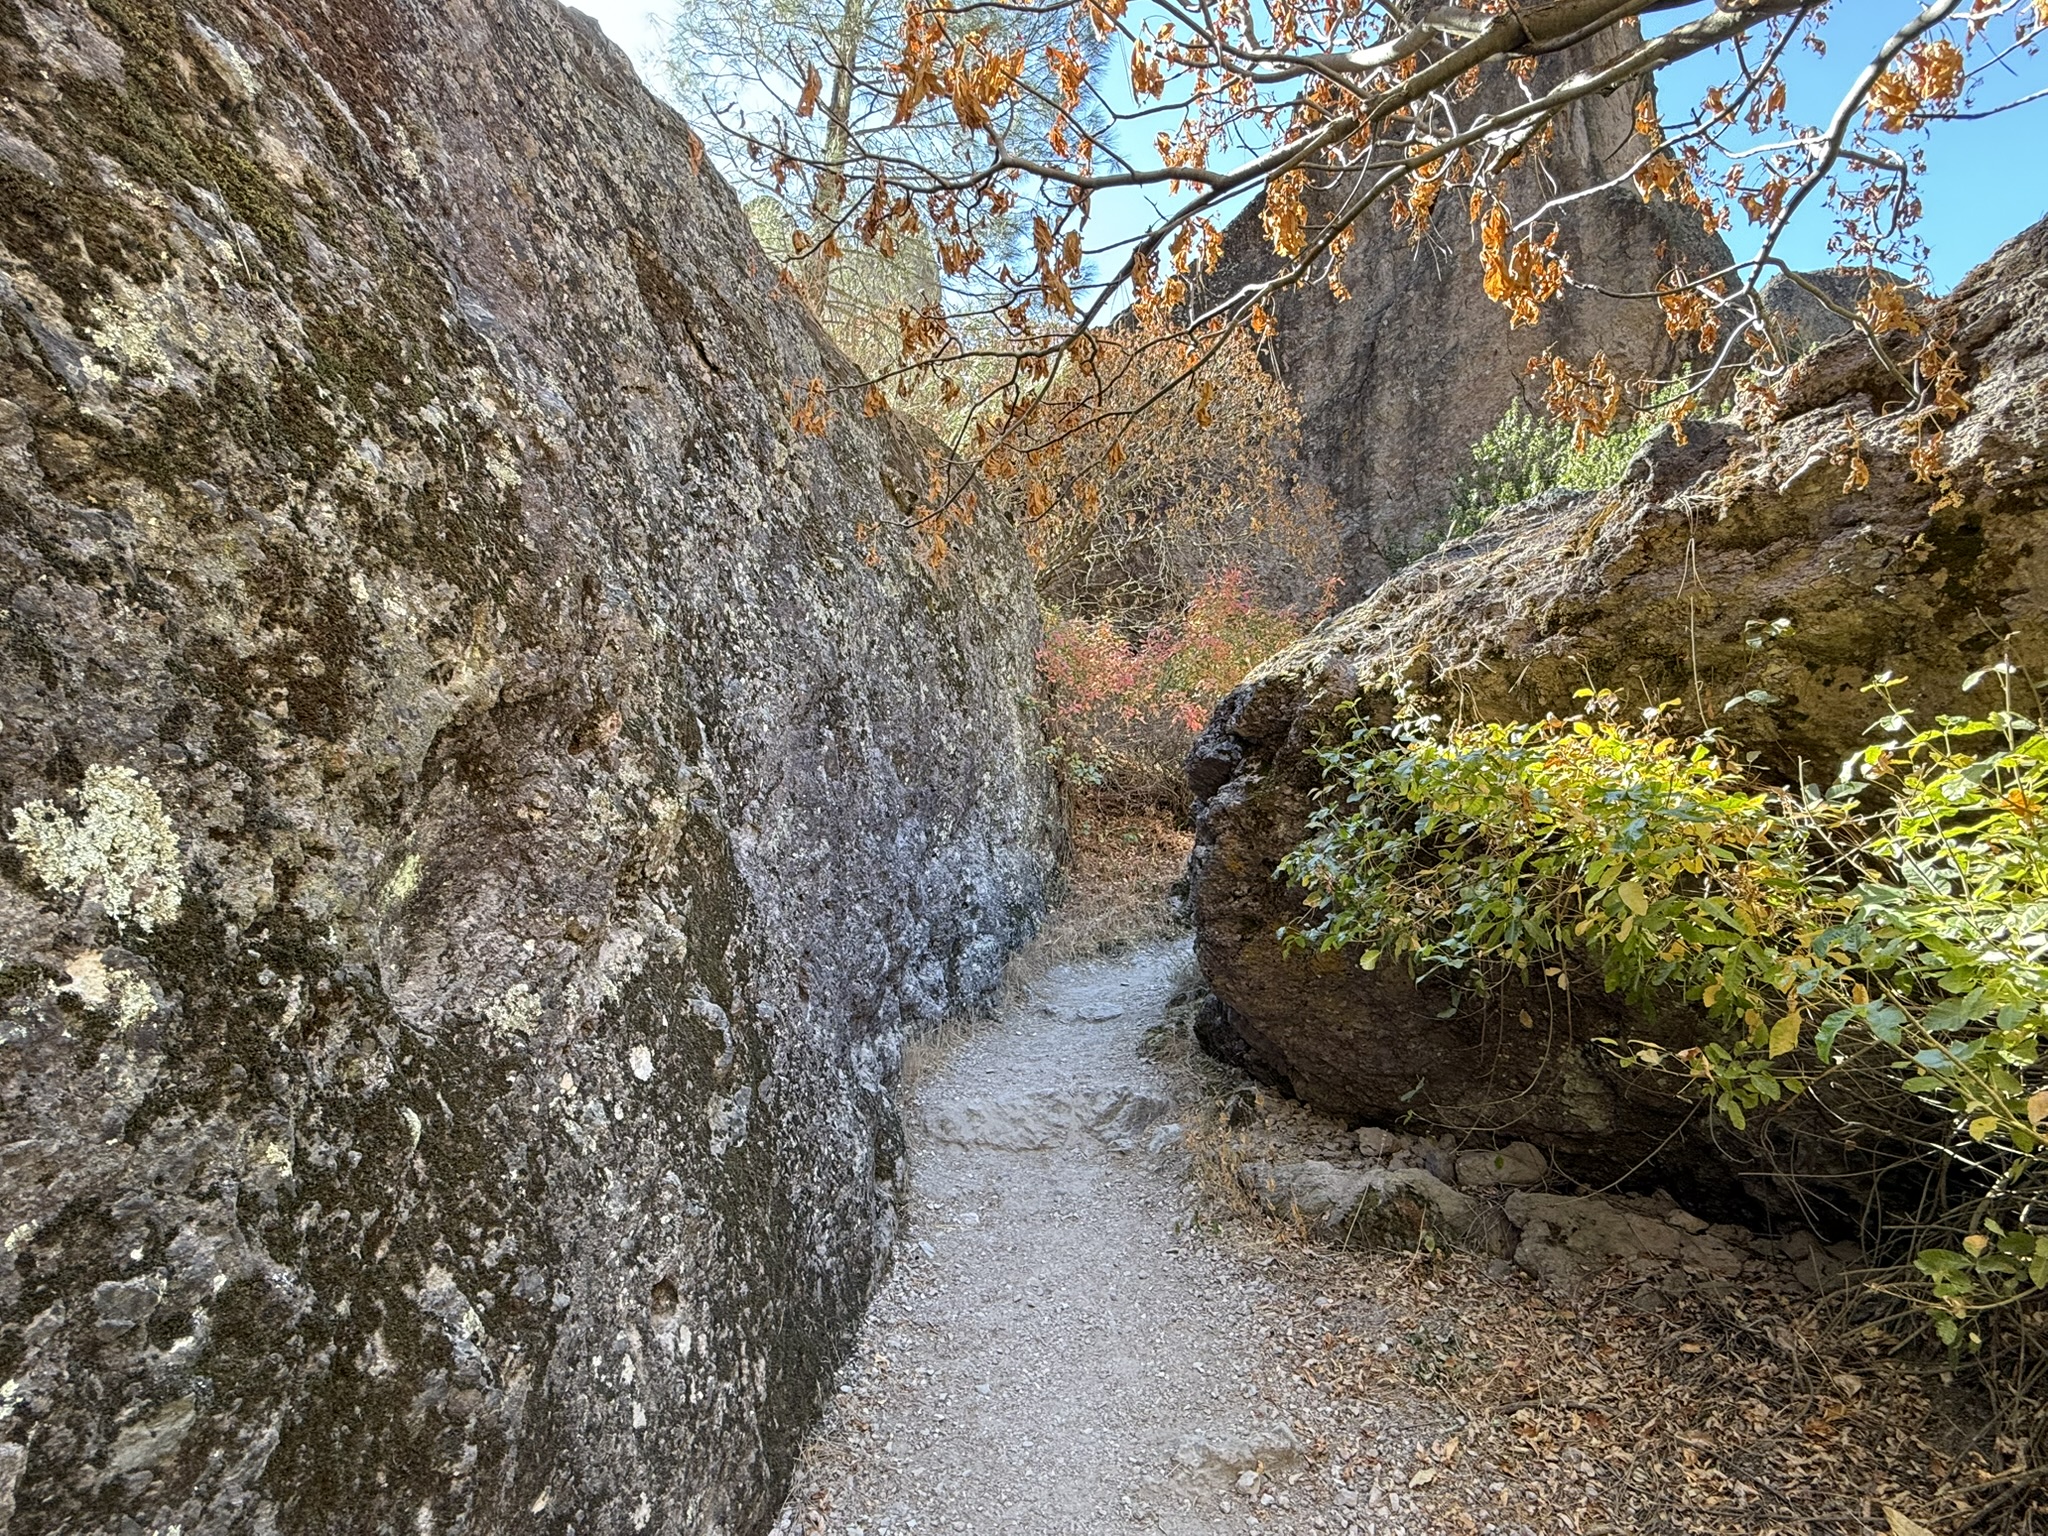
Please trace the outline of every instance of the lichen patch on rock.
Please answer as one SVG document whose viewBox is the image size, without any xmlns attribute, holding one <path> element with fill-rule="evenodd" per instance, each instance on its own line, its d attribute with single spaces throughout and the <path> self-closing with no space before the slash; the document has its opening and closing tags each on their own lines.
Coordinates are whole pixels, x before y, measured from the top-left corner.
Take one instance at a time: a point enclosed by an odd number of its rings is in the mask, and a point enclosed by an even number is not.
<svg viewBox="0 0 2048 1536">
<path fill-rule="evenodd" d="M 132 925 L 143 933 L 176 920 L 184 891 L 179 842 L 155 787 L 132 768 L 93 764 L 75 795 L 79 814 L 75 818 L 47 800 L 36 800 L 15 809 L 9 838 L 32 875 L 57 893 L 93 902 L 119 926 Z"/>
<path fill-rule="evenodd" d="M 614 47 L 554 0 L 54 0 L 0 6 L 0 331 L 0 1102 L 4 1110 L 0 1503 L 17 1531 L 635 1530 L 726 1536 L 764 1523 L 855 1329 L 896 1225 L 901 1134 L 890 1092 L 906 1031 L 979 1004 L 1035 920 L 1051 865 L 1053 803 L 1027 699 L 1038 619 L 1021 553 L 1003 529 L 964 530 L 938 572 L 887 485 L 924 482 L 924 444 L 903 421 L 843 413 L 823 438 L 791 427 L 790 391 L 848 369 L 763 264 L 736 200 Z"/>
</svg>

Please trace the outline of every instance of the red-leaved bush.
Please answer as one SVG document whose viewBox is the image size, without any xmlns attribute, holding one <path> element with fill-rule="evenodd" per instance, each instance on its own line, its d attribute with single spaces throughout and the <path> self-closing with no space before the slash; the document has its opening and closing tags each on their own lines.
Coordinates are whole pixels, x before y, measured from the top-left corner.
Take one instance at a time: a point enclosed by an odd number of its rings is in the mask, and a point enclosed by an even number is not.
<svg viewBox="0 0 2048 1536">
<path fill-rule="evenodd" d="M 1184 815 L 1189 801 L 1181 764 L 1195 736 L 1216 704 L 1251 668 L 1300 637 L 1330 602 L 1329 594 L 1314 614 L 1262 604 L 1245 574 L 1232 569 L 1205 581 L 1180 614 L 1133 638 L 1105 619 L 1050 619 L 1038 661 L 1047 709 L 1047 734 L 1063 777 L 1072 789 L 1134 808 L 1156 806 Z"/>
</svg>

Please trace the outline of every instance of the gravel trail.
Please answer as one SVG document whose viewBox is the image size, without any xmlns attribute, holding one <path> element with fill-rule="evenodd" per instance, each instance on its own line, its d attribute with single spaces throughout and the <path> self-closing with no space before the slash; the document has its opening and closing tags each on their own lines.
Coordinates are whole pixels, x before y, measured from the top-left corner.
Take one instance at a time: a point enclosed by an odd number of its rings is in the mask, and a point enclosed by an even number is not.
<svg viewBox="0 0 2048 1536">
<path fill-rule="evenodd" d="M 906 1236 L 828 1422 L 812 1445 L 777 1533 L 894 1536 L 937 1531 L 1032 1536 L 1356 1531 L 1358 1495 L 1317 1465 L 1332 1408 L 1279 1368 L 1259 1319 L 1282 1280 L 1197 1227 L 1170 1074 L 1141 1055 L 1139 1046 L 1193 966 L 1184 941 L 1051 971 L 1005 1017 L 952 1050 L 906 1104 L 911 1192 Z"/>
</svg>

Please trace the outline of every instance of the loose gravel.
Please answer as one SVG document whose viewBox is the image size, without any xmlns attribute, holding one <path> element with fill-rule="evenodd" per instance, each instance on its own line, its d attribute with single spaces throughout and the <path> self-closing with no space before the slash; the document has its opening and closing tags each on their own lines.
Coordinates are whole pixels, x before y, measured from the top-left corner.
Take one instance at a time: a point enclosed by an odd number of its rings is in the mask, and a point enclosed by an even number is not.
<svg viewBox="0 0 2048 1536">
<path fill-rule="evenodd" d="M 1184 940 L 1051 971 L 1003 1018 L 954 1049 L 905 1104 L 912 1186 L 905 1237 L 826 1425 L 812 1443 L 777 1536 L 895 1536 L 949 1531 L 1008 1536 L 1194 1536 L 1252 1530 L 1409 1536 L 1400 1489 L 1355 1487 L 1332 1446 L 1426 1440 L 1445 1426 L 1425 1408 L 1403 1424 L 1360 1404 L 1332 1402 L 1285 1369 L 1280 1321 L 1291 1279 L 1271 1261 L 1203 1225 L 1177 1118 L 1175 1075 L 1140 1050 L 1193 966 Z"/>
</svg>

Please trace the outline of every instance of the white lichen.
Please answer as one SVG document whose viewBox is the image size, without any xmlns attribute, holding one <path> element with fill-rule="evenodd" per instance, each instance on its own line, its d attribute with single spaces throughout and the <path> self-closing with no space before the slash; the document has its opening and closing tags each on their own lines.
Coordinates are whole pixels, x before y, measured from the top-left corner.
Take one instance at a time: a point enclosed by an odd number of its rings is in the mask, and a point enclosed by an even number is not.
<svg viewBox="0 0 2048 1536">
<path fill-rule="evenodd" d="M 599 949 L 594 977 L 599 995 L 604 1002 L 616 1003 L 622 998 L 625 985 L 645 968 L 647 959 L 645 935 L 632 928 L 621 926 L 609 931 Z"/>
<path fill-rule="evenodd" d="M 542 1002 L 537 993 L 526 982 L 518 982 L 483 1010 L 485 1021 L 494 1034 L 531 1037 L 538 1029 L 542 1016 Z"/>
<path fill-rule="evenodd" d="M 280 1017 L 280 1031 L 291 1031 L 305 1014 L 302 976 L 294 975 L 289 981 Z"/>
<path fill-rule="evenodd" d="M 730 1148 L 746 1143 L 752 1094 L 750 1085 L 742 1085 L 734 1096 L 712 1095 L 707 1105 L 705 1117 L 709 1131 L 709 1151 L 713 1157 L 723 1157 Z"/>
<path fill-rule="evenodd" d="M 126 767 L 95 765 L 87 769 L 84 785 L 74 795 L 80 814 L 77 820 L 46 800 L 16 808 L 9 839 L 20 852 L 30 873 L 50 888 L 73 897 L 94 901 L 116 924 L 148 932 L 177 918 L 184 891 L 179 843 L 156 789 L 141 775 Z"/>
<path fill-rule="evenodd" d="M 108 966 L 101 951 L 87 951 L 66 962 L 68 982 L 54 990 L 75 997 L 83 1006 L 96 1011 L 113 1013 L 121 1028 L 132 1029 L 155 1015 L 159 1004 L 156 994 L 144 977 L 117 965 Z"/>
</svg>

